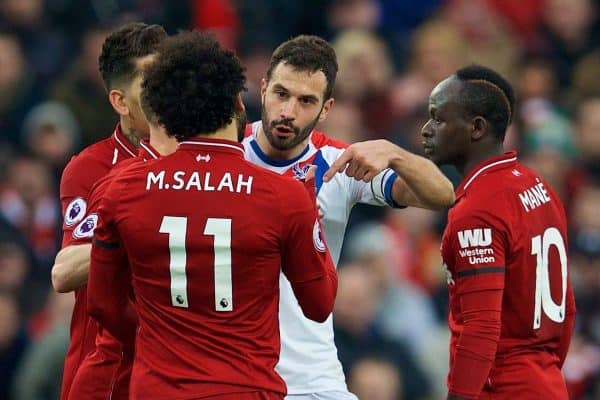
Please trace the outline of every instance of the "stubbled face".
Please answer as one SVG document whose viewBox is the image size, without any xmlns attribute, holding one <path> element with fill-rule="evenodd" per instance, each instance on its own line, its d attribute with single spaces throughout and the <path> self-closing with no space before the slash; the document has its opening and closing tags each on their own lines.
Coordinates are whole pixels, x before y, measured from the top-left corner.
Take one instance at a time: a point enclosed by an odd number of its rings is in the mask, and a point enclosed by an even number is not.
<svg viewBox="0 0 600 400">
<path fill-rule="evenodd" d="M 263 81 L 261 89 L 262 103 L 262 124 L 265 135 L 271 146 L 280 151 L 292 151 L 300 147 L 304 147 L 309 136 L 316 123 L 324 118 L 334 99 L 324 100 L 324 94 L 327 84 L 326 77 L 322 71 L 311 72 L 307 71 L 299 71 L 282 62 L 273 71 L 269 82 Z"/>
<path fill-rule="evenodd" d="M 130 127 L 134 130 L 133 134 L 140 139 L 144 139 L 149 137 L 149 130 L 148 123 L 140 105 L 141 85 L 143 78 L 143 69 L 153 61 L 155 56 L 153 55 L 147 55 L 136 60 L 136 65 L 137 73 L 135 77 L 129 85 L 123 92 L 124 96 L 124 101 L 130 111 L 127 117 L 130 123 Z M 128 134 L 131 132 L 125 132 Z"/>
<path fill-rule="evenodd" d="M 429 99 L 429 119 L 422 129 L 424 155 L 438 165 L 447 164 L 458 166 L 463 165 L 468 157 L 468 153 L 472 128 L 470 121 L 464 114 L 463 108 L 457 100 L 462 83 L 454 77 L 450 77 L 438 84 L 431 93 Z"/>
</svg>

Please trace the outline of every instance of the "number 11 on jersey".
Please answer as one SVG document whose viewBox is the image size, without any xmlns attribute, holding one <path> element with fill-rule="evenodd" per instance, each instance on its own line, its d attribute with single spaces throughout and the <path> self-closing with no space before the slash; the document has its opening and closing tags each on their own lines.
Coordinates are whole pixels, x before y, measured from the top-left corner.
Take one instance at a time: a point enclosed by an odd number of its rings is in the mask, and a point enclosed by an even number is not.
<svg viewBox="0 0 600 400">
<path fill-rule="evenodd" d="M 231 264 L 231 219 L 213 218 L 208 218 L 205 225 L 204 234 L 213 236 L 214 266 L 215 311 L 233 311 Z M 186 269 L 187 261 L 187 253 L 185 240 L 187 232 L 187 217 L 164 216 L 158 232 L 169 234 L 170 270 L 170 280 L 171 302 L 174 307 L 188 308 L 187 279 Z"/>
</svg>

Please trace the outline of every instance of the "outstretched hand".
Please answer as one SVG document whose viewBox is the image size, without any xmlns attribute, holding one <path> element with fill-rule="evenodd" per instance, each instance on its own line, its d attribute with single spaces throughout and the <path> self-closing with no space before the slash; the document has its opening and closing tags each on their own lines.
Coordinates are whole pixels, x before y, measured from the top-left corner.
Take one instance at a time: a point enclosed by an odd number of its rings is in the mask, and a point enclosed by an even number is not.
<svg viewBox="0 0 600 400">
<path fill-rule="evenodd" d="M 340 173 L 345 171 L 346 175 L 365 182 L 369 182 L 379 173 L 389 166 L 392 158 L 398 155 L 398 147 L 392 143 L 386 140 L 371 140 L 352 144 L 346 149 L 339 158 L 335 161 L 324 175 L 323 179 L 326 183 L 333 178 L 336 173 Z"/>
</svg>

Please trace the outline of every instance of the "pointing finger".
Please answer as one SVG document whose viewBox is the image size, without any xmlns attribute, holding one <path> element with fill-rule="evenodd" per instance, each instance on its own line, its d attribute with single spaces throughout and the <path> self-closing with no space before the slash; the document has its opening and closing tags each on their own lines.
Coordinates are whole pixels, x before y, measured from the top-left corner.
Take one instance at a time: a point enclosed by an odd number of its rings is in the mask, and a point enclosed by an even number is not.
<svg viewBox="0 0 600 400">
<path fill-rule="evenodd" d="M 352 152 L 347 149 L 331 166 L 324 175 L 323 178 L 324 181 L 327 182 L 333 178 L 336 173 L 343 172 L 346 167 L 347 163 L 352 160 L 353 156 Z"/>
</svg>

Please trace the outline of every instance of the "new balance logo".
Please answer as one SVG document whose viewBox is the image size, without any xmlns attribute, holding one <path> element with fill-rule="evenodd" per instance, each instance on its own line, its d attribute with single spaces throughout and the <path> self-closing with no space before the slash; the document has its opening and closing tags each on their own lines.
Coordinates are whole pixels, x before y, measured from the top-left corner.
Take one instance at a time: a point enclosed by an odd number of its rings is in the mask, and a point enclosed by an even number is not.
<svg viewBox="0 0 600 400">
<path fill-rule="evenodd" d="M 211 158 L 210 155 L 211 154 L 202 155 L 198 154 L 196 158 L 197 163 L 198 162 L 202 161 L 209 162 Z"/>
<path fill-rule="evenodd" d="M 492 241 L 492 233 L 490 228 L 478 228 L 476 229 L 464 230 L 458 232 L 458 238 L 461 248 L 476 247 L 482 247 L 491 245 Z"/>
</svg>

